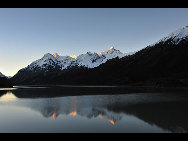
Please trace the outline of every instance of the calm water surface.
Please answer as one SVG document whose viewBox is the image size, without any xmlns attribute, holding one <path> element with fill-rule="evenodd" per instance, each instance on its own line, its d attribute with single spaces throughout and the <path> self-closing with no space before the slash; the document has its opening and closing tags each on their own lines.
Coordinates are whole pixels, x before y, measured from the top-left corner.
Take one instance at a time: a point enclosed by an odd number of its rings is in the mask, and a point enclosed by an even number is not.
<svg viewBox="0 0 188 141">
<path fill-rule="evenodd" d="M 111 133 L 121 132 L 128 133 L 142 133 L 144 132 L 149 133 L 153 132 L 155 133 L 188 132 L 188 114 L 187 110 L 188 104 L 188 96 L 186 91 L 180 92 L 142 92 L 137 91 L 133 92 L 120 90 L 122 88 L 115 88 L 111 89 L 107 87 L 103 88 L 92 87 L 92 88 L 85 87 L 80 88 L 76 86 L 75 90 L 73 87 L 68 88 L 44 87 L 19 87 L 11 89 L 0 89 L 0 133 L 21 132 L 32 132 L 36 133 L 41 132 L 43 133 L 48 132 L 62 133 L 67 132 L 71 133 L 76 132 L 81 133 L 94 132 Z M 81 97 L 80 93 L 89 94 Z M 69 94 L 73 95 L 77 94 L 79 96 L 68 96 Z M 90 93 L 95 94 L 89 96 Z"/>
</svg>

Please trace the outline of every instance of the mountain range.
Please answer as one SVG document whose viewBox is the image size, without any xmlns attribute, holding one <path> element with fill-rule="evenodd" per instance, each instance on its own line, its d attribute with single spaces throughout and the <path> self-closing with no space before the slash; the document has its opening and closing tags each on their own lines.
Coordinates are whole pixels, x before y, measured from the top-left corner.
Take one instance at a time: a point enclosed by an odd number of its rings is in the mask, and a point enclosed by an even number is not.
<svg viewBox="0 0 188 141">
<path fill-rule="evenodd" d="M 49 73 L 54 76 L 62 72 L 66 72 L 72 70 L 76 69 L 74 68 L 81 69 L 91 69 L 100 66 L 100 65 L 105 63 L 109 60 L 118 57 L 116 58 L 121 58 L 128 55 L 132 54 L 134 53 L 123 53 L 113 47 L 109 47 L 111 48 L 107 50 L 99 53 L 95 53 L 87 52 L 86 54 L 82 54 L 78 56 L 72 55 L 74 56 L 61 56 L 56 53 L 56 52 L 53 54 L 48 53 L 46 54 L 40 59 L 33 62 L 25 68 L 21 69 L 12 79 L 15 84 L 16 81 L 16 84 L 24 82 L 24 85 L 28 79 L 29 80 L 32 77 L 38 77 L 38 78 L 42 75 L 48 75 Z M 29 82 L 29 84 L 32 84 L 33 82 Z M 33 79 L 34 82 L 36 79 Z"/>
<path fill-rule="evenodd" d="M 10 79 L 14 85 L 37 84 L 60 84 L 83 85 L 143 85 L 166 86 L 188 86 L 188 66 L 186 61 L 188 60 L 188 25 L 174 32 L 163 38 L 157 42 L 142 49 L 134 53 L 124 54 L 112 47 L 106 51 L 99 53 L 95 53 L 87 52 L 86 54 L 82 54 L 78 56 L 60 56 L 56 53 L 52 54 L 46 54 L 40 59 L 32 63 L 25 68 L 21 69 L 17 74 Z"/>
<path fill-rule="evenodd" d="M 45 54 L 42 58 L 33 62 L 25 68 L 22 70 L 28 70 L 32 71 L 43 70 L 47 71 L 51 69 L 57 69 L 64 70 L 68 68 L 74 67 L 74 66 L 90 68 L 98 67 L 100 64 L 104 63 L 108 60 L 113 58 L 118 57 L 120 58 L 128 54 L 124 54 L 118 50 L 117 50 L 113 47 L 112 47 L 106 51 L 99 53 L 95 53 L 87 52 L 86 54 L 82 54 L 76 57 L 75 55 L 71 56 L 60 56 L 55 52 L 53 55 L 49 53 Z"/>
</svg>

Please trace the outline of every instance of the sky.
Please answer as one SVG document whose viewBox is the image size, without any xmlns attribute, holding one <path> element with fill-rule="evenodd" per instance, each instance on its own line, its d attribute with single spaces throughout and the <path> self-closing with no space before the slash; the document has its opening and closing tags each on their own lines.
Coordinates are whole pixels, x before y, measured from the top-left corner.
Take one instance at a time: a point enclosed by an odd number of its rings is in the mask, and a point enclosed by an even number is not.
<svg viewBox="0 0 188 141">
<path fill-rule="evenodd" d="M 124 53 L 137 51 L 153 43 L 166 36 L 170 33 L 178 29 L 188 25 L 188 8 L 113 8 L 35 8 L 0 8 L 0 71 L 7 76 L 12 76 L 17 73 L 19 69 L 26 67 L 35 60 L 42 58 L 44 54 L 57 52 L 60 56 L 71 55 L 78 55 L 83 54 L 89 51 L 98 53 L 108 49 L 112 46 Z"/>
</svg>

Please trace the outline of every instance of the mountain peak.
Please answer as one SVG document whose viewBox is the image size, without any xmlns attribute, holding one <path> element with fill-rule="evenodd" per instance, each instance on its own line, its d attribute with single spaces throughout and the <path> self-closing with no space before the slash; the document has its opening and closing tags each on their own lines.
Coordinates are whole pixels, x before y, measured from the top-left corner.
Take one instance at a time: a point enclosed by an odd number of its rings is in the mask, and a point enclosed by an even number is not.
<svg viewBox="0 0 188 141">
<path fill-rule="evenodd" d="M 77 57 L 76 55 L 70 55 L 72 56 L 68 56 L 74 59 L 78 58 Z"/>
<path fill-rule="evenodd" d="M 46 55 L 45 53 L 43 57 L 49 57 L 53 55 L 49 53 L 46 53 Z"/>
<path fill-rule="evenodd" d="M 66 56 L 60 56 L 55 52 L 54 54 L 46 53 L 42 58 L 35 61 L 30 64 L 26 69 L 33 70 L 44 70 L 44 69 L 48 70 L 50 65 L 50 68 L 60 68 L 63 70 L 67 68 L 67 67 L 80 66 L 84 66 L 90 68 L 98 67 L 101 64 L 106 62 L 107 60 L 112 59 L 118 57 L 120 58 L 126 55 L 126 54 L 121 53 L 118 49 L 117 51 L 113 46 L 109 48 L 109 49 L 98 54 L 98 53 L 87 52 L 86 54 L 82 54 L 78 56 L 74 55 Z"/>
<path fill-rule="evenodd" d="M 180 28 L 174 32 L 171 33 L 166 37 L 160 40 L 161 41 L 165 42 L 166 41 L 170 39 L 171 39 L 173 43 L 177 44 L 183 39 L 184 39 L 188 37 L 188 26 L 184 26 L 186 27 Z"/>
<path fill-rule="evenodd" d="M 110 49 L 114 49 L 114 46 L 111 46 Z"/>
<path fill-rule="evenodd" d="M 53 60 L 57 58 L 59 55 L 55 52 L 54 54 L 48 53 L 47 53 L 43 56 L 43 60 L 44 58 L 45 60 L 50 58 L 51 59 Z"/>
<path fill-rule="evenodd" d="M 97 54 L 100 55 L 107 52 L 112 51 L 116 50 L 115 49 L 114 46 L 111 46 L 108 50 L 100 52 L 100 53 Z"/>
<path fill-rule="evenodd" d="M 53 55 L 55 58 L 59 55 L 55 52 Z"/>
<path fill-rule="evenodd" d="M 180 28 L 173 32 L 168 35 L 169 36 L 164 37 L 158 41 L 154 43 L 149 45 L 149 46 L 153 46 L 161 42 L 164 42 L 169 41 L 174 44 L 176 45 L 180 43 L 180 41 L 184 40 L 184 39 L 188 40 L 188 26 L 183 26 L 185 27 Z"/>
<path fill-rule="evenodd" d="M 5 77 L 7 76 L 3 75 L 0 71 L 0 77 Z"/>
</svg>

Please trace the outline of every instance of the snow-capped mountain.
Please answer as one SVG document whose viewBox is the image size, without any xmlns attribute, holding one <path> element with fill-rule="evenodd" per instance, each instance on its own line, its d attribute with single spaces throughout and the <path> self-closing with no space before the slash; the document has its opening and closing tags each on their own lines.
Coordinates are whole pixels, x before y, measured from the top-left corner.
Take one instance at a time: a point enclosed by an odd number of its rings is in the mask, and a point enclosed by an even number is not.
<svg viewBox="0 0 188 141">
<path fill-rule="evenodd" d="M 3 75 L 0 71 L 0 77 L 5 77 L 7 76 Z"/>
<path fill-rule="evenodd" d="M 40 69 L 57 68 L 63 70 L 69 67 L 78 66 L 80 67 L 81 66 L 89 68 L 92 68 L 97 67 L 101 64 L 106 62 L 107 60 L 112 59 L 117 57 L 121 58 L 130 54 L 125 54 L 117 50 L 113 47 L 112 47 L 106 51 L 101 52 L 99 53 L 95 53 L 87 52 L 86 54 L 82 54 L 76 57 L 77 56 L 60 56 L 56 53 L 53 54 L 53 55 L 49 53 L 45 54 L 41 59 L 35 61 L 25 68 L 25 69 L 30 70 Z"/>
<path fill-rule="evenodd" d="M 186 27 L 180 28 L 177 30 L 171 33 L 167 36 L 163 38 L 157 42 L 149 46 L 154 46 L 154 45 L 159 43 L 162 42 L 164 43 L 165 42 L 169 41 L 174 44 L 177 45 L 178 44 L 183 40 L 187 41 L 188 39 L 188 26 L 184 26 Z"/>
<path fill-rule="evenodd" d="M 142 49 L 135 53 L 128 54 L 124 54 L 117 50 L 112 47 L 106 51 L 98 53 L 94 53 L 88 52 L 86 54 L 82 54 L 76 57 L 74 56 L 60 56 L 56 53 L 52 55 L 51 54 L 47 54 L 42 58 L 34 62 L 26 68 L 20 71 L 11 79 L 14 84 L 46 84 L 79 85 L 134 85 L 132 84 L 141 85 L 146 85 L 169 86 L 188 86 L 188 66 L 186 61 L 188 60 L 188 27 L 186 26 L 170 34 L 166 37 L 159 40 L 159 42 Z M 51 70 L 47 68 L 56 68 L 60 68 Z M 60 71 L 66 69 L 67 67 L 69 71 Z M 34 71 L 37 67 L 38 74 Z M 76 67 L 71 70 L 72 65 Z M 38 69 L 45 69 L 42 71 L 38 71 Z M 77 68 L 77 66 L 83 66 L 84 67 Z M 121 59 L 112 59 L 118 57 Z M 86 69 L 88 68 L 94 68 L 92 69 Z"/>
<path fill-rule="evenodd" d="M 54 68 L 61 62 L 58 62 L 58 61 L 52 54 L 48 53 L 46 54 L 42 57 L 42 58 L 31 63 L 26 69 L 28 69 L 32 70 L 37 68 L 38 70 L 38 68 L 43 69 L 50 67 Z"/>
</svg>

